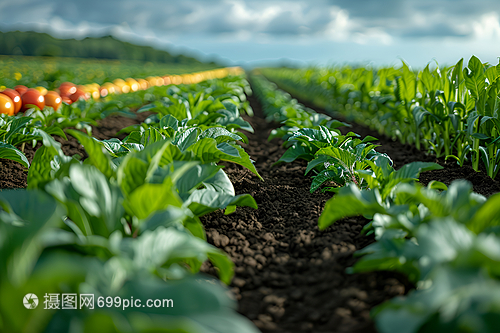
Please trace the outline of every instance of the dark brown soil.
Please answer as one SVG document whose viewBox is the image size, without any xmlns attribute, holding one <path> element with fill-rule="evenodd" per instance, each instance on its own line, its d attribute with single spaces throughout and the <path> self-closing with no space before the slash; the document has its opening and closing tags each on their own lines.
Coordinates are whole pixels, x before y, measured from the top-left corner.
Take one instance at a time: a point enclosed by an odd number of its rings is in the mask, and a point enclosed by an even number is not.
<svg viewBox="0 0 500 333">
<path fill-rule="evenodd" d="M 123 134 L 117 135 L 117 132 L 126 127 L 142 123 L 148 116 L 152 114 L 151 112 L 143 112 L 141 113 L 136 113 L 136 118 L 132 118 L 116 115 L 112 115 L 98 121 L 98 126 L 92 126 L 92 136 L 100 140 L 105 140 L 113 138 L 118 138 L 121 140 L 125 138 L 128 134 Z"/>
</svg>

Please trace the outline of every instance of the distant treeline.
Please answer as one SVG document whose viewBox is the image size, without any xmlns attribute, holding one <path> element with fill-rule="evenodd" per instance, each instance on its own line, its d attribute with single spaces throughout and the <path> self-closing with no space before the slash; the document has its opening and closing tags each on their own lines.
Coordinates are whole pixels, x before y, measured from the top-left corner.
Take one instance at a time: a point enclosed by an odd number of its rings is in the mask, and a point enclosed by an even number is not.
<svg viewBox="0 0 500 333">
<path fill-rule="evenodd" d="M 173 56 L 169 52 L 158 50 L 148 46 L 140 46 L 118 40 L 111 36 L 107 36 L 98 38 L 86 38 L 81 40 L 69 39 L 57 39 L 45 33 L 27 32 L 16 31 L 12 32 L 0 32 L 0 54 L 7 55 L 42 56 L 68 57 L 110 59 L 141 61 L 161 63 L 177 63 L 181 64 L 196 63 L 201 63 L 196 59 L 181 55 Z"/>
</svg>

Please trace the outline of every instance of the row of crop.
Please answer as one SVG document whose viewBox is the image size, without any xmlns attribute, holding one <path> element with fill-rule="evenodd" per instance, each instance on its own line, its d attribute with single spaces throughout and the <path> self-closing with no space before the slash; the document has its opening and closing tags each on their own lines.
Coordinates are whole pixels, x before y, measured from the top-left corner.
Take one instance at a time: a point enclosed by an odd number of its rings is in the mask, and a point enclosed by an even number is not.
<svg viewBox="0 0 500 333">
<path fill-rule="evenodd" d="M 122 86 L 116 86 L 116 90 L 111 86 L 91 85 L 97 94 L 90 99 L 90 95 L 83 98 L 84 95 L 89 93 L 68 82 L 63 83 L 57 91 L 48 91 L 42 87 L 38 89 L 29 89 L 24 86 L 17 86 L 13 89 L 3 90 L 0 94 L 0 158 L 10 159 L 29 167 L 29 163 L 24 154 L 24 150 L 21 151 L 15 147 L 30 142 L 36 145 L 37 140 L 41 140 L 40 130 L 50 134 L 56 134 L 66 139 L 63 129 L 70 127 L 84 128 L 90 133 L 91 125 L 97 125 L 96 120 L 117 112 L 133 117 L 135 115 L 129 112 L 131 107 L 136 108 L 142 105 L 144 96 L 117 96 L 127 92 L 134 92 L 154 87 L 170 86 L 174 84 L 196 84 L 208 80 L 241 74 L 241 68 L 234 67 L 177 76 L 152 77 L 149 84 L 147 80 L 137 81 L 131 78 L 125 81 L 120 79 L 115 80 Z M 99 91 L 108 97 L 103 101 L 99 101 L 100 95 Z M 153 98 L 150 92 L 146 102 Z M 108 95 L 108 89 L 112 89 L 112 93 Z M 24 114 L 18 114 L 21 110 Z"/>
<path fill-rule="evenodd" d="M 233 276 L 233 264 L 226 254 L 206 242 L 204 230 L 199 217 L 219 209 L 229 214 L 239 206 L 257 207 L 255 200 L 248 194 L 236 195 L 232 184 L 218 162 L 225 161 L 241 164 L 259 176 L 248 155 L 237 143 L 247 139 L 238 129 L 253 130 L 239 113 L 245 111 L 245 91 L 249 84 L 241 77 L 229 77 L 222 80 L 212 80 L 195 85 L 159 87 L 127 96 L 146 104 L 143 109 L 154 113 L 143 124 L 125 130 L 130 133 L 125 139 L 97 140 L 80 131 L 67 129 L 67 133 L 78 139 L 89 155 L 84 161 L 64 155 L 58 142 L 43 131 L 38 132 L 44 144 L 36 152 L 28 173 L 28 190 L 0 191 L 0 331 L 12 332 L 78 331 L 135 332 L 257 332 L 256 328 L 246 319 L 235 313 L 236 303 L 228 297 L 226 289 L 215 280 L 197 274 L 203 262 L 209 259 L 218 273 L 221 281 L 228 284 Z M 93 294 L 95 310 L 77 300 L 78 312 L 63 309 L 63 295 Z M 35 309 L 25 309 L 21 300 L 29 292 L 46 301 Z M 148 299 L 174 302 L 171 308 L 144 306 Z M 134 298 L 144 304 L 134 307 Z M 30 295 L 26 302 L 35 303 Z"/>
<path fill-rule="evenodd" d="M 144 79 L 140 78 L 138 79 L 128 78 L 124 80 L 120 78 L 116 78 L 113 82 L 106 82 L 101 85 L 95 82 L 84 85 L 77 85 L 71 82 L 63 82 L 57 87 L 56 91 L 48 91 L 44 86 L 38 86 L 30 89 L 24 85 L 17 85 L 12 89 L 5 87 L 1 90 L 0 97 L 0 114 L 14 115 L 21 111 L 24 112 L 31 106 L 35 106 L 42 110 L 46 105 L 52 107 L 56 112 L 63 102 L 67 104 L 71 104 L 81 99 L 86 100 L 92 98 L 97 100 L 108 95 L 127 93 L 147 89 L 154 86 L 161 86 L 173 84 L 196 84 L 203 81 L 218 78 L 223 78 L 229 75 L 242 75 L 242 69 L 238 67 L 229 67 L 194 73 L 177 75 L 168 75 L 161 77 L 155 77 L 151 76 Z"/>
<path fill-rule="evenodd" d="M 294 69 L 263 69 L 262 72 L 269 78 L 278 82 L 305 100 L 312 101 L 323 107 L 338 112 L 356 121 L 367 125 L 390 137 L 397 138 L 403 143 L 415 144 L 418 149 L 422 148 L 433 153 L 438 157 L 454 158 L 461 166 L 466 161 L 470 161 L 477 172 L 481 160 L 489 176 L 494 179 L 500 169 L 500 122 L 498 112 L 498 106 L 500 102 L 500 65 L 483 64 L 479 59 L 473 56 L 464 69 L 463 58 L 455 66 L 430 69 L 429 65 L 419 72 L 414 72 L 404 62 L 401 68 L 382 68 L 377 70 L 367 67 L 354 68 L 347 66 L 330 68 Z"/>
<path fill-rule="evenodd" d="M 302 118 L 287 118 L 282 132 L 287 150 L 279 162 L 290 162 L 298 158 L 308 161 L 306 173 L 314 173 L 311 192 L 327 184 L 323 189 L 337 193 L 327 202 L 318 222 L 319 228 L 324 229 L 343 218 L 363 215 L 370 220 L 362 232 L 368 234 L 374 233 L 376 242 L 357 252 L 360 257 L 351 272 L 364 272 L 378 270 L 403 272 L 417 287 L 406 296 L 396 298 L 375 308 L 372 314 L 380 332 L 496 332 L 500 319 L 500 231 L 500 193 L 487 199 L 473 192 L 470 183 L 461 180 L 455 181 L 448 188 L 442 183 L 433 181 L 425 188 L 415 182 L 422 171 L 442 168 L 434 163 L 413 162 L 395 170 L 389 157 L 374 150 L 370 137 L 359 139 L 353 132 L 342 136 L 338 130 L 317 123 L 312 126 Z M 255 92 L 262 102 L 265 110 L 274 111 L 281 115 L 290 114 L 291 105 L 297 105 L 298 115 L 305 109 L 294 102 L 283 91 L 277 90 L 261 76 L 254 76 L 252 80 Z M 272 105 L 269 101 L 286 101 Z M 315 115 L 309 111 L 311 119 Z"/>
</svg>

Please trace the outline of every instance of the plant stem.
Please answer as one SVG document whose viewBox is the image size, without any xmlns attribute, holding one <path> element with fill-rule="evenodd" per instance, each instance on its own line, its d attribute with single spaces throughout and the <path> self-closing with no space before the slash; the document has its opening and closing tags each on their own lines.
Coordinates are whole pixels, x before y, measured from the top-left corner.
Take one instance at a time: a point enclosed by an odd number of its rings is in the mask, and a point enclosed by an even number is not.
<svg viewBox="0 0 500 333">
<path fill-rule="evenodd" d="M 479 139 L 474 138 L 473 141 L 473 147 L 474 155 L 473 164 L 473 168 L 476 172 L 479 171 L 478 168 L 480 156 L 479 145 Z"/>
</svg>

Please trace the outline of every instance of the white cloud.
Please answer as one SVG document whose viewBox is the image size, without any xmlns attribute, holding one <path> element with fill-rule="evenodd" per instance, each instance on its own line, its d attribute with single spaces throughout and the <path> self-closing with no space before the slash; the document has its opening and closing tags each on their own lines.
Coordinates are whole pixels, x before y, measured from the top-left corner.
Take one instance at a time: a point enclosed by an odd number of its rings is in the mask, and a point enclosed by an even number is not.
<svg viewBox="0 0 500 333">
<path fill-rule="evenodd" d="M 472 26 L 475 38 L 479 40 L 495 40 L 496 43 L 500 37 L 500 24 L 499 17 L 498 13 L 494 12 L 487 14 L 483 15 L 478 21 L 474 22 Z"/>
<path fill-rule="evenodd" d="M 258 58 L 276 57 L 281 47 L 281 57 L 295 57 L 291 52 L 298 52 L 296 45 L 327 48 L 333 45 L 342 45 L 344 51 L 334 53 L 300 50 L 310 58 L 344 56 L 348 50 L 366 53 L 355 56 L 369 57 L 378 53 L 369 50 L 385 50 L 394 56 L 406 54 L 402 46 L 420 45 L 425 49 L 425 58 L 433 52 L 437 55 L 457 53 L 457 45 L 464 45 L 460 50 L 477 49 L 487 55 L 497 52 L 492 46 L 500 37 L 500 20 L 497 0 L 439 0 L 355 0 L 351 1 L 331 0 L 182 0 L 144 0 L 140 2 L 129 0 L 88 0 L 84 2 L 61 0 L 18 0 L 14 2 L 0 1 L 0 25 L 4 30 L 19 29 L 18 23 L 23 23 L 26 30 L 32 27 L 51 33 L 63 38 L 110 34 L 133 41 L 165 46 L 168 42 L 199 49 L 207 53 L 222 51 L 226 57 L 238 59 L 252 55 Z"/>
<path fill-rule="evenodd" d="M 342 41 L 347 40 L 350 34 L 353 27 L 353 23 L 349 21 L 349 16 L 347 12 L 337 7 L 335 7 L 330 10 L 331 21 L 327 26 L 325 30 L 325 35 L 332 40 Z"/>
</svg>

